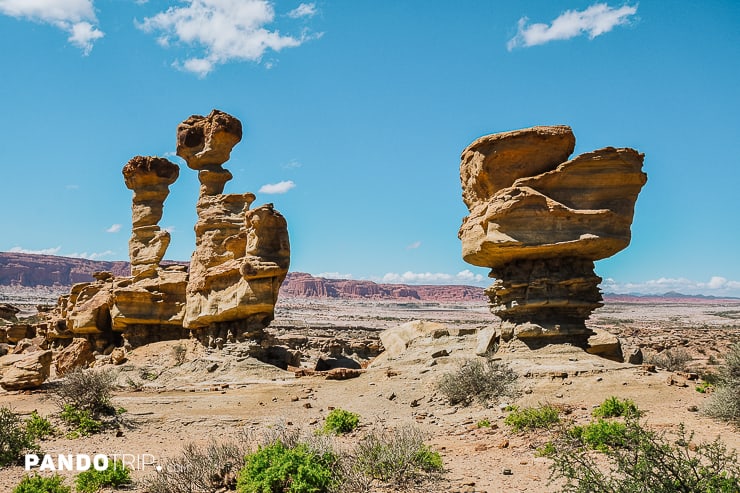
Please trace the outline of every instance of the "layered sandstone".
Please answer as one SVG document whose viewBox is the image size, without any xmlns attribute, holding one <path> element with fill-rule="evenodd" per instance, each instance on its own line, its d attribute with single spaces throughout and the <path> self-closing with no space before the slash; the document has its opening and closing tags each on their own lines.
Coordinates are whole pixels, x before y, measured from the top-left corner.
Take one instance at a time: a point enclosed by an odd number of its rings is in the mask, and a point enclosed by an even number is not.
<svg viewBox="0 0 740 493">
<path fill-rule="evenodd" d="M 166 264 L 162 260 L 170 241 L 170 234 L 159 226 L 169 189 L 179 176 L 179 167 L 166 159 L 152 156 L 135 156 L 122 168 L 125 185 L 132 191 L 132 234 L 129 244 L 131 276 L 116 276 L 109 272 L 96 272 L 93 281 L 75 284 L 67 295 L 62 296 L 43 332 L 47 338 L 59 345 L 73 344 L 72 339 L 81 337 L 93 342 L 92 351 L 104 352 L 116 346 L 131 347 L 158 341 L 192 336 L 210 342 L 227 340 L 226 331 L 237 340 L 265 327 L 272 320 L 279 287 L 287 272 L 290 255 L 286 220 L 269 204 L 250 210 L 255 194 L 222 194 L 224 186 L 232 174 L 221 166 L 229 157 L 232 148 L 241 138 L 241 122 L 230 115 L 214 110 L 208 117 L 192 116 L 180 125 L 177 132 L 177 153 L 186 159 L 189 167 L 198 170 L 201 186 L 197 205 L 196 246 L 190 266 Z"/>
<path fill-rule="evenodd" d="M 568 126 L 530 128 L 486 136 L 475 141 L 462 152 L 460 172 L 464 201 L 471 213 L 464 220 L 459 232 L 464 260 L 474 265 L 491 268 L 491 275 L 497 280 L 487 290 L 492 311 L 503 320 L 499 333 L 503 342 L 516 338 L 534 344 L 557 341 L 565 341 L 585 344 L 591 332 L 584 323 L 594 309 L 603 304 L 598 285 L 601 280 L 594 272 L 594 261 L 608 257 L 625 248 L 630 242 L 635 201 L 647 178 L 642 171 L 643 155 L 632 149 L 610 147 L 583 154 L 568 160 L 575 146 L 575 137 Z"/>
<path fill-rule="evenodd" d="M 179 175 L 179 167 L 165 158 L 136 156 L 124 166 L 122 171 L 127 188 L 133 191 L 132 206 L 132 235 L 129 241 L 129 254 L 133 276 L 153 275 L 163 258 L 170 241 L 170 233 L 163 230 L 157 225 L 163 214 L 163 204 L 169 193 L 169 186 L 175 182 Z"/>
<path fill-rule="evenodd" d="M 222 166 L 229 159 L 232 148 L 242 139 L 242 126 L 238 119 L 214 109 L 208 116 L 194 115 L 182 122 L 177 129 L 177 154 L 186 160 L 188 167 L 197 171 L 200 184 L 200 193 L 196 208 L 198 219 L 195 226 L 196 246 L 190 265 L 184 326 L 191 329 L 208 329 L 216 337 L 223 330 L 237 337 L 265 327 L 274 317 L 274 309 L 280 286 L 288 271 L 290 252 L 287 224 L 283 216 L 269 204 L 253 209 L 249 209 L 255 198 L 253 193 L 235 194 L 223 194 L 224 185 L 233 175 Z"/>
</svg>

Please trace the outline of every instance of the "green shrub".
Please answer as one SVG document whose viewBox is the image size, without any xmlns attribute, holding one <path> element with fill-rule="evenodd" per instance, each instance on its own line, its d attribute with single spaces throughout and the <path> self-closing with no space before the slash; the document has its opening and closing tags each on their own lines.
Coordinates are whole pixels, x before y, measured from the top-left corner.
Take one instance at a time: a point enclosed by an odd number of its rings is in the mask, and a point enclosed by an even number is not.
<svg viewBox="0 0 740 493">
<path fill-rule="evenodd" d="M 490 401 L 495 401 L 504 396 L 512 397 L 516 394 L 514 385 L 517 379 L 517 375 L 507 364 L 488 359 L 483 362 L 479 359 L 473 359 L 461 364 L 457 371 L 443 375 L 437 385 L 438 389 L 452 405 L 460 404 L 467 407 L 476 399 L 480 404 L 485 405 Z"/>
<path fill-rule="evenodd" d="M 333 466 L 337 459 L 332 453 L 317 454 L 304 444 L 300 444 L 290 449 L 279 441 L 265 447 L 261 447 L 255 452 L 246 456 L 244 468 L 240 472 L 237 482 L 237 492 L 244 493 L 321 493 L 327 492 L 334 483 Z"/>
<path fill-rule="evenodd" d="M 567 431 L 571 436 L 583 442 L 583 444 L 589 447 L 603 452 L 609 447 L 622 447 L 626 445 L 626 424 L 616 421 L 610 421 L 599 419 L 598 421 L 582 426 L 575 426 Z"/>
<path fill-rule="evenodd" d="M 114 415 L 115 411 L 110 401 L 115 384 L 115 375 L 110 371 L 83 370 L 78 367 L 65 376 L 61 381 L 54 383 L 50 390 L 52 397 L 62 410 L 69 405 L 81 411 L 88 411 L 91 417 L 96 418 L 102 415 Z"/>
<path fill-rule="evenodd" d="M 359 415 L 355 413 L 336 408 L 330 412 L 325 421 L 324 430 L 329 433 L 342 434 L 348 433 L 354 430 L 359 425 Z"/>
<path fill-rule="evenodd" d="M 69 426 L 72 428 L 73 434 L 75 433 L 84 436 L 86 436 L 100 432 L 103 427 L 103 423 L 93 417 L 89 411 L 85 410 L 81 410 L 67 403 L 64 407 L 60 415 L 61 419 Z"/>
<path fill-rule="evenodd" d="M 740 382 L 740 343 L 736 343 L 731 347 L 729 351 L 725 356 L 715 385 L 715 389 L 703 410 L 705 414 L 718 419 L 740 425 Z"/>
<path fill-rule="evenodd" d="M 7 407 L 2 407 L 0 410 L 0 468 L 18 462 L 24 454 L 29 453 L 37 452 L 38 448 L 32 437 L 27 431 L 19 416 Z"/>
<path fill-rule="evenodd" d="M 582 427 L 580 432 L 564 432 L 540 451 L 553 460 L 550 470 L 550 485 L 556 482 L 562 485 L 560 491 L 568 493 L 626 493 L 643 492 L 658 493 L 693 492 L 714 493 L 732 493 L 740 491 L 740 468 L 735 451 L 729 452 L 724 444 L 718 439 L 709 443 L 692 443 L 693 435 L 687 435 L 681 424 L 677 436 L 669 436 L 644 428 L 636 417 L 628 417 L 620 427 L 611 428 L 614 424 L 602 428 L 597 424 L 591 428 L 599 438 L 591 443 L 602 443 L 601 453 L 594 454 L 592 445 L 584 439 L 586 427 Z M 620 438 L 617 447 L 607 441 L 616 437 Z"/>
<path fill-rule="evenodd" d="M 704 381 L 699 384 L 695 386 L 695 390 L 700 393 L 704 394 L 705 393 L 709 390 L 713 388 L 713 384 L 707 381 Z"/>
<path fill-rule="evenodd" d="M 25 424 L 27 432 L 33 439 L 43 439 L 48 436 L 53 435 L 55 431 L 53 426 L 49 420 L 41 416 L 34 410 L 29 418 L 27 419 Z"/>
<path fill-rule="evenodd" d="M 56 475 L 49 477 L 44 477 L 36 474 L 32 476 L 25 476 L 17 486 L 12 491 L 12 493 L 71 493 L 71 488 L 65 485 L 63 476 Z"/>
<path fill-rule="evenodd" d="M 483 418 L 485 419 L 479 420 L 476 424 L 477 428 L 484 428 L 491 427 L 491 423 L 490 420 Z"/>
<path fill-rule="evenodd" d="M 634 402 L 628 399 L 622 400 L 615 396 L 612 396 L 608 398 L 593 411 L 592 415 L 595 417 L 611 418 L 609 417 L 624 417 L 634 415 L 639 415 L 639 411 Z"/>
<path fill-rule="evenodd" d="M 529 430 L 541 428 L 548 428 L 560 421 L 559 412 L 554 406 L 548 404 L 535 407 L 531 407 L 520 409 L 515 409 L 506 417 L 504 423 L 512 427 L 512 431 L 517 432 L 523 430 Z"/>
<path fill-rule="evenodd" d="M 380 431 L 372 430 L 358 443 L 351 455 L 351 469 L 365 477 L 368 483 L 373 481 L 388 482 L 400 485 L 432 473 L 442 472 L 443 468 L 442 458 L 438 452 L 432 450 L 424 444 L 424 434 L 417 428 L 409 426 L 387 431 Z"/>
<path fill-rule="evenodd" d="M 109 460 L 108 466 L 105 470 L 101 471 L 91 468 L 77 475 L 75 482 L 76 490 L 80 493 L 94 493 L 105 487 L 117 487 L 122 485 L 131 483 L 130 471 L 122 462 L 117 460 L 113 461 Z"/>
</svg>

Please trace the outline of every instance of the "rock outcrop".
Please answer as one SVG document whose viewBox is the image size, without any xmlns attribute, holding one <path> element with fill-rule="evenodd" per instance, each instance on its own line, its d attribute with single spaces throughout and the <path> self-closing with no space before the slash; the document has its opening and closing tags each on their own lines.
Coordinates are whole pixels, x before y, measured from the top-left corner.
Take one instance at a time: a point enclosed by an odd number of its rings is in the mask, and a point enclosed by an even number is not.
<svg viewBox="0 0 740 493">
<path fill-rule="evenodd" d="M 187 266 L 162 262 L 170 240 L 170 233 L 160 228 L 159 223 L 170 187 L 179 176 L 179 167 L 165 158 L 147 156 L 135 156 L 122 169 L 125 184 L 132 192 L 132 234 L 129 244 L 131 276 L 117 276 L 109 272 L 93 273 L 94 281 L 75 284 L 68 295 L 62 296 L 45 329 L 45 336 L 57 344 L 79 346 L 81 337 L 91 341 L 93 352 L 108 354 L 115 346 L 128 348 L 159 341 L 192 336 L 215 345 L 223 342 L 228 331 L 233 339 L 239 340 L 259 332 L 272 320 L 279 287 L 287 272 L 290 254 L 286 220 L 269 204 L 250 210 L 255 194 L 222 194 L 224 185 L 233 175 L 221 166 L 228 159 L 231 149 L 241 138 L 241 123 L 231 115 L 215 110 L 208 117 L 191 116 L 177 128 L 177 153 L 186 159 L 189 167 L 198 170 L 201 187 L 197 205 L 196 246 L 189 273 Z M 80 364 L 70 355 L 71 364 L 62 361 L 62 370 L 88 363 L 87 358 Z"/>
<path fill-rule="evenodd" d="M 19 390 L 35 388 L 39 386 L 49 377 L 52 360 L 52 350 L 40 350 L 15 354 L 10 354 L 0 357 L 0 386 L 6 390 Z"/>
<path fill-rule="evenodd" d="M 214 109 L 207 117 L 194 115 L 180 124 L 177 131 L 177 154 L 186 160 L 188 167 L 197 171 L 200 184 L 200 193 L 196 208 L 199 217 L 195 226 L 196 246 L 190 265 L 190 276 L 187 287 L 184 327 L 192 329 L 211 328 L 212 336 L 221 338 L 229 332 L 237 337 L 256 329 L 261 331 L 274 317 L 274 308 L 280 287 L 289 268 L 290 252 L 287 224 L 282 215 L 269 204 L 250 210 L 250 206 L 255 199 L 254 193 L 223 194 L 224 184 L 232 178 L 232 174 L 221 166 L 229 159 L 232 148 L 242 139 L 242 126 L 238 119 Z"/>
<path fill-rule="evenodd" d="M 491 275 L 497 280 L 487 290 L 492 312 L 503 320 L 497 333 L 503 342 L 516 339 L 535 346 L 552 342 L 570 342 L 585 346 L 592 333 L 585 325 L 585 321 L 602 300 L 598 285 L 602 281 L 594 272 L 594 261 L 608 257 L 625 248 L 631 240 L 630 228 L 636 199 L 647 178 L 642 171 L 643 155 L 632 149 L 609 147 L 568 159 L 575 146 L 575 137 L 567 125 L 531 128 L 486 136 L 475 141 L 462 152 L 460 172 L 464 201 L 470 211 L 459 231 L 463 259 L 471 264 L 491 268 Z"/>
</svg>

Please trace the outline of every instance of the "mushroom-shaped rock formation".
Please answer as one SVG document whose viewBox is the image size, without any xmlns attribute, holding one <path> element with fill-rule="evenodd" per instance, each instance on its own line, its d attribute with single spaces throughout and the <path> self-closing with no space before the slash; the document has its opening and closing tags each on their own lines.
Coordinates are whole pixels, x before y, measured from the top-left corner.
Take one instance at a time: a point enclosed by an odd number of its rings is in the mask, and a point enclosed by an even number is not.
<svg viewBox="0 0 740 493">
<path fill-rule="evenodd" d="M 133 276 L 140 276 L 146 274 L 154 274 L 161 261 L 170 242 L 170 234 L 166 231 L 161 230 L 158 223 L 162 216 L 164 202 L 169 193 L 169 186 L 175 182 L 179 174 L 179 167 L 165 158 L 136 156 L 125 165 L 122 171 L 126 186 L 133 191 L 132 208 L 132 236 L 129 242 L 129 252 Z"/>
<path fill-rule="evenodd" d="M 233 175 L 221 166 L 228 160 L 232 149 L 242 138 L 242 126 L 238 119 L 215 109 L 207 116 L 193 115 L 180 124 L 177 131 L 177 154 L 187 161 L 188 167 L 197 171 L 201 185 L 199 199 L 196 206 L 198 217 L 195 227 L 196 247 L 191 259 L 184 327 L 192 329 L 208 329 L 208 336 L 214 339 L 243 336 L 262 329 L 273 319 L 279 288 L 287 273 L 289 264 L 289 244 L 286 220 L 269 204 L 250 211 L 250 206 L 255 199 L 254 193 L 223 194 L 224 185 Z"/>
<path fill-rule="evenodd" d="M 630 228 L 636 199 L 647 178 L 642 169 L 644 155 L 632 149 L 610 147 L 583 154 L 567 161 L 575 146 L 575 137 L 568 126 L 541 126 L 480 137 L 462 152 L 460 171 L 464 201 L 471 213 L 463 221 L 458 235 L 462 242 L 462 258 L 473 265 L 491 268 L 490 276 L 497 279 L 487 290 L 492 312 L 502 319 L 499 336 L 504 343 L 516 338 L 533 347 L 553 342 L 568 342 L 584 346 L 592 333 L 584 324 L 592 311 L 603 304 L 598 285 L 602 279 L 594 274 L 594 261 L 608 257 L 627 247 L 631 238 Z"/>
</svg>

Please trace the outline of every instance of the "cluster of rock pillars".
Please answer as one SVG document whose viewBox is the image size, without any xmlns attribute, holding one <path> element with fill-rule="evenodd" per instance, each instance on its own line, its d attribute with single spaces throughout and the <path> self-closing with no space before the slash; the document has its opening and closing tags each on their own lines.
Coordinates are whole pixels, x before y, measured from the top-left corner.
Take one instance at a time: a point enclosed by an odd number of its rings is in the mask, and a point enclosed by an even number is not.
<svg viewBox="0 0 740 493">
<path fill-rule="evenodd" d="M 178 179 L 179 167 L 165 158 L 136 155 L 122 169 L 126 186 L 132 190 L 132 234 L 128 244 L 132 275 L 118 278 L 107 272 L 96 273 L 94 282 L 76 284 L 69 294 L 61 297 L 49 320 L 35 331 L 53 347 L 62 347 L 74 340 L 85 339 L 98 351 L 113 347 L 131 348 L 162 340 L 193 338 L 212 348 L 234 341 L 254 341 L 258 351 L 263 330 L 272 321 L 280 287 L 289 269 L 290 249 L 286 219 L 269 204 L 253 208 L 254 193 L 223 194 L 224 185 L 233 175 L 222 167 L 243 135 L 240 120 L 216 109 L 207 116 L 192 116 L 177 126 L 177 153 L 198 176 L 200 185 L 195 228 L 196 244 L 189 266 L 162 263 L 171 235 L 159 225 L 170 186 Z M 643 155 L 632 149 L 609 147 L 570 158 L 576 139 L 568 126 L 542 126 L 480 137 L 463 151 L 460 168 L 463 200 L 470 211 L 459 231 L 464 261 L 490 269 L 495 282 L 487 289 L 492 313 L 501 319 L 491 326 L 491 344 L 502 350 L 566 343 L 586 348 L 593 333 L 584 323 L 592 311 L 603 304 L 593 261 L 611 256 L 629 245 L 635 201 L 647 178 L 642 169 Z"/>
</svg>

